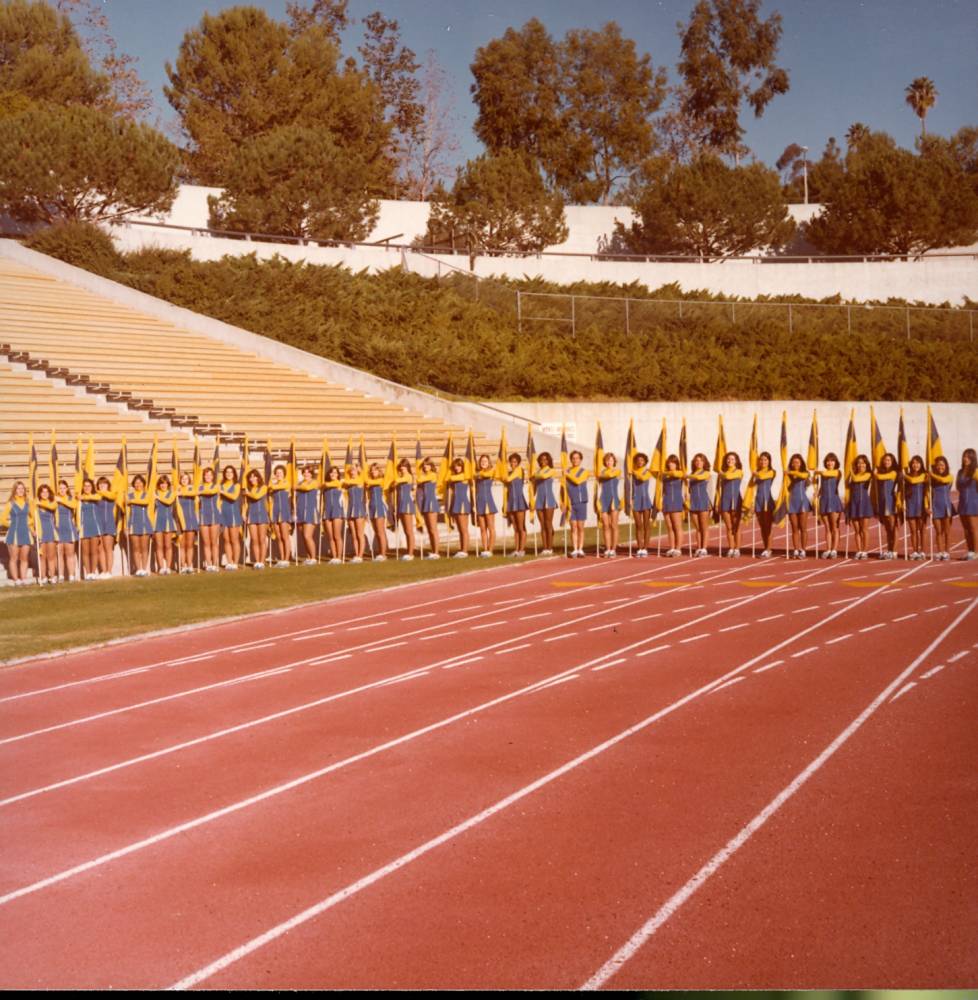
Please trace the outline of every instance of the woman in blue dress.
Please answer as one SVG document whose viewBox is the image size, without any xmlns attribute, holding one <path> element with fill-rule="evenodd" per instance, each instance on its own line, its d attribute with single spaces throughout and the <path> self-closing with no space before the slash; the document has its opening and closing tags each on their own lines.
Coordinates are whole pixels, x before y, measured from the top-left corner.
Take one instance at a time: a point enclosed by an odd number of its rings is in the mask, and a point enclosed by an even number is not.
<svg viewBox="0 0 978 1000">
<path fill-rule="evenodd" d="M 372 463 L 368 468 L 365 483 L 368 515 L 374 534 L 374 543 L 376 551 L 373 557 L 374 561 L 386 561 L 387 555 L 387 523 L 388 511 L 384 499 L 384 477 L 383 470 L 378 463 Z"/>
<path fill-rule="evenodd" d="M 316 541 L 316 528 L 321 519 L 320 514 L 321 491 L 320 470 L 318 466 L 309 464 L 303 467 L 299 481 L 296 486 L 296 517 L 299 535 L 302 539 L 305 552 L 304 565 L 316 565 L 318 561 L 318 551 Z"/>
<path fill-rule="evenodd" d="M 60 558 L 66 579 L 73 581 L 78 580 L 76 565 L 76 547 L 79 537 L 77 527 L 78 503 L 68 482 L 62 479 L 58 484 L 56 531 Z"/>
<path fill-rule="evenodd" d="M 956 478 L 956 487 L 958 495 L 958 512 L 964 532 L 967 551 L 966 560 L 978 559 L 978 547 L 976 547 L 976 533 L 978 533 L 978 460 L 975 449 L 969 448 L 962 453 L 961 466 Z"/>
<path fill-rule="evenodd" d="M 80 541 L 82 564 L 82 573 L 85 580 L 99 580 L 99 555 L 101 550 L 100 527 L 98 512 L 101 499 L 95 488 L 95 484 L 91 478 L 83 478 L 79 502 Z"/>
<path fill-rule="evenodd" d="M 584 535 L 588 504 L 588 482 L 591 472 L 583 466 L 583 453 L 576 450 L 570 453 L 570 466 L 565 475 L 565 479 L 570 515 L 572 550 L 570 554 L 572 558 L 581 558 L 585 557 L 584 546 Z"/>
<path fill-rule="evenodd" d="M 881 459 L 878 467 L 874 472 L 874 487 L 871 493 L 875 514 L 885 533 L 886 548 L 880 557 L 884 559 L 891 560 L 896 558 L 897 486 L 898 467 L 895 456 L 887 452 Z"/>
<path fill-rule="evenodd" d="M 294 519 L 291 495 L 291 483 L 284 465 L 279 464 L 272 469 L 272 478 L 268 486 L 270 496 L 271 516 L 273 539 L 278 545 L 278 559 L 275 565 L 280 568 L 289 568 L 292 550 L 292 526 Z"/>
<path fill-rule="evenodd" d="M 602 467 L 598 473 L 597 493 L 599 502 L 600 518 L 604 547 L 603 556 L 612 558 L 617 556 L 617 547 L 619 540 L 619 522 L 622 504 L 620 493 L 621 475 L 616 456 L 610 452 L 606 452 L 603 458 Z"/>
<path fill-rule="evenodd" d="M 911 458 L 908 466 L 904 471 L 902 486 L 904 508 L 909 532 L 910 560 L 925 560 L 925 526 L 927 517 L 926 502 L 928 480 L 923 459 L 918 454 Z"/>
<path fill-rule="evenodd" d="M 193 477 L 188 471 L 180 474 L 177 495 L 177 500 L 180 518 L 179 557 L 179 573 L 184 574 L 191 574 L 195 573 L 197 543 L 200 524 L 198 513 L 198 494 L 194 487 Z"/>
<path fill-rule="evenodd" d="M 528 506 L 525 494 L 525 471 L 522 466 L 522 457 L 514 451 L 508 458 L 509 467 L 505 474 L 505 493 L 506 503 L 505 510 L 506 516 L 514 531 L 514 548 L 513 557 L 520 558 L 524 557 L 527 534 L 525 522 Z"/>
<path fill-rule="evenodd" d="M 940 561 L 949 561 L 949 544 L 950 530 L 953 517 L 956 512 L 951 501 L 951 488 L 954 482 L 947 459 L 943 456 L 939 456 L 933 461 L 930 475 L 931 497 L 931 511 L 934 527 L 936 549 L 934 559 Z"/>
<path fill-rule="evenodd" d="M 540 555 L 553 555 L 554 519 L 558 503 L 555 488 L 557 479 L 551 454 L 545 450 L 538 455 L 537 468 L 533 477 L 534 495 L 534 509 L 539 518 L 542 547 Z"/>
<path fill-rule="evenodd" d="M 826 533 L 826 549 L 822 554 L 823 559 L 833 559 L 838 556 L 839 524 L 843 507 L 839 491 L 841 472 L 838 456 L 833 452 L 828 452 L 824 459 L 824 468 L 813 471 L 818 486 L 818 514 Z"/>
<path fill-rule="evenodd" d="M 678 557 L 682 555 L 682 521 L 685 508 L 684 491 L 685 476 L 676 455 L 668 455 L 665 470 L 661 475 L 662 481 L 662 508 L 668 534 L 670 548 L 666 552 L 666 557 Z"/>
<path fill-rule="evenodd" d="M 353 461 L 347 468 L 343 478 L 343 486 L 346 493 L 346 517 L 352 538 L 353 552 L 351 563 L 362 563 L 365 546 L 365 533 L 367 514 L 365 490 L 365 474 L 358 461 Z"/>
<path fill-rule="evenodd" d="M 241 560 L 243 519 L 242 510 L 242 492 L 237 470 L 233 465 L 227 465 L 223 471 L 219 492 L 219 507 L 222 539 L 224 544 L 225 568 L 230 571 L 236 571 Z"/>
<path fill-rule="evenodd" d="M 24 482 L 17 480 L 12 488 L 7 507 L 6 518 L 10 522 L 5 539 L 9 555 L 9 574 L 15 585 L 22 586 L 28 583 L 29 556 L 32 544 L 31 517 L 31 505 Z"/>
<path fill-rule="evenodd" d="M 448 512 L 458 532 L 459 548 L 453 558 L 468 558 L 469 537 L 468 528 L 472 510 L 470 482 L 467 476 L 463 459 L 455 458 L 452 462 L 448 479 L 449 491 Z"/>
<path fill-rule="evenodd" d="M 711 477 L 711 467 L 707 455 L 698 452 L 692 458 L 690 471 L 687 477 L 688 503 L 691 525 L 695 529 L 697 540 L 696 557 L 704 557 L 708 555 L 707 543 L 709 527 L 709 519 L 712 506 L 709 490 L 709 484 Z M 681 549 L 681 533 L 677 538 L 676 548 Z"/>
<path fill-rule="evenodd" d="M 480 558 L 491 558 L 494 552 L 496 535 L 495 520 L 497 509 L 493 495 L 493 485 L 495 481 L 495 468 L 488 454 L 483 454 L 479 458 L 475 476 L 475 503 L 477 524 L 480 532 Z"/>
<path fill-rule="evenodd" d="M 740 457 L 736 452 L 728 452 L 722 459 L 722 468 L 718 471 L 719 508 L 727 539 L 727 557 L 740 557 L 739 543 L 743 503 L 741 495 L 741 486 L 743 478 L 743 469 Z"/>
<path fill-rule="evenodd" d="M 651 520 L 653 504 L 651 493 L 651 485 L 652 473 L 648 465 L 648 455 L 639 452 L 634 455 L 632 465 L 632 495 L 631 500 L 632 516 L 636 532 L 636 558 L 647 558 L 651 534 Z"/>
<path fill-rule="evenodd" d="M 98 515 L 100 542 L 99 564 L 101 577 L 106 580 L 112 577 L 116 536 L 116 511 L 119 498 L 112 489 L 110 481 L 107 477 L 103 476 L 96 481 L 96 489 L 100 498 L 98 506 Z"/>
<path fill-rule="evenodd" d="M 55 584 L 58 580 L 58 560 L 56 527 L 57 505 L 53 491 L 47 483 L 39 487 L 37 495 L 37 509 L 39 536 L 39 567 L 42 583 Z"/>
<path fill-rule="evenodd" d="M 169 476 L 165 475 L 158 476 L 155 500 L 155 514 L 153 540 L 153 546 L 157 570 L 160 575 L 170 575 L 173 562 L 173 538 L 178 530 L 176 515 L 177 496 Z"/>
<path fill-rule="evenodd" d="M 247 522 L 252 568 L 256 570 L 264 570 L 268 551 L 268 533 L 269 523 L 268 500 L 268 489 L 260 472 L 256 469 L 250 469 L 246 475 L 245 496 L 247 503 Z"/>
<path fill-rule="evenodd" d="M 149 553 L 150 539 L 154 530 L 148 512 L 150 500 L 144 475 L 138 474 L 132 477 L 131 486 L 127 494 L 127 534 L 129 542 L 130 568 L 132 575 L 139 577 L 148 576 Z"/>
<path fill-rule="evenodd" d="M 854 461 L 851 473 L 847 481 L 848 496 L 847 503 L 847 519 L 854 529 L 856 545 L 855 559 L 864 560 L 868 558 L 867 547 L 867 521 L 873 514 L 871 498 L 872 473 L 868 458 L 864 455 L 858 455 Z"/>
<path fill-rule="evenodd" d="M 339 466 L 331 465 L 326 469 L 322 492 L 322 510 L 323 526 L 329 542 L 330 554 L 330 564 L 336 565 L 341 563 L 344 557 L 344 536 L 345 514 L 343 503 L 343 469 Z"/>
<path fill-rule="evenodd" d="M 807 489 L 811 482 L 810 474 L 802 456 L 796 452 L 789 460 L 786 476 L 788 481 L 788 510 L 793 558 L 804 559 L 807 555 L 807 528 L 808 516 L 812 511 L 812 506 L 807 493 Z"/>
<path fill-rule="evenodd" d="M 772 554 L 771 543 L 773 528 L 773 517 L 776 505 L 773 495 L 773 482 L 775 475 L 770 452 L 764 451 L 757 456 L 757 467 L 748 486 L 754 489 L 753 513 L 755 514 L 761 534 L 762 546 L 760 558 L 770 558 Z"/>
<path fill-rule="evenodd" d="M 414 480 L 412 467 L 408 458 L 401 458 L 396 466 L 394 483 L 391 490 L 391 504 L 396 516 L 396 520 L 404 532 L 406 544 L 406 553 L 400 557 L 402 561 L 412 561 L 415 556 L 415 519 L 417 515 L 417 507 L 414 497 Z"/>
<path fill-rule="evenodd" d="M 199 516 L 203 567 L 205 572 L 218 572 L 220 563 L 220 540 L 221 520 L 219 504 L 219 489 L 214 468 L 207 466 L 202 469 L 199 490 Z"/>
<path fill-rule="evenodd" d="M 437 521 L 441 510 L 437 492 L 437 476 L 433 461 L 429 458 L 423 458 L 417 471 L 416 481 L 417 485 L 416 494 L 417 508 L 421 516 L 429 538 L 431 548 L 426 559 L 440 559 Z"/>
</svg>

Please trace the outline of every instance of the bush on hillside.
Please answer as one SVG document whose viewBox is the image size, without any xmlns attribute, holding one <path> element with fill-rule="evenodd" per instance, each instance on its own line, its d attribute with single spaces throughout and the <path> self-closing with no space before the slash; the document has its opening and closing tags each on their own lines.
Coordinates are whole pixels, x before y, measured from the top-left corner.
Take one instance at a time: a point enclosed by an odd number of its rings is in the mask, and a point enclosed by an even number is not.
<svg viewBox="0 0 978 1000">
<path fill-rule="evenodd" d="M 123 264 L 123 258 L 117 251 L 111 238 L 104 230 L 93 224 L 82 222 L 67 222 L 35 231 L 25 242 L 29 248 L 56 258 L 99 275 L 117 280 Z"/>
</svg>

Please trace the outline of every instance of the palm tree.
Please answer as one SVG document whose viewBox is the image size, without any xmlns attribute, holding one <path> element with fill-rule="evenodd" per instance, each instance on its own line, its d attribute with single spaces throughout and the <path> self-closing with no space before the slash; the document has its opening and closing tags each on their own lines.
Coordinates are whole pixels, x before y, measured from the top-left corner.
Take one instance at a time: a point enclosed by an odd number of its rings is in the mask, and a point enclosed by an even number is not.
<svg viewBox="0 0 978 1000">
<path fill-rule="evenodd" d="M 847 146 L 851 149 L 858 145 L 863 139 L 867 138 L 870 133 L 869 127 L 863 123 L 859 122 L 854 122 L 848 129 L 846 133 L 846 140 Z"/>
<path fill-rule="evenodd" d="M 906 102 L 921 120 L 922 132 L 922 137 L 926 136 L 925 118 L 929 110 L 934 106 L 938 93 L 932 80 L 926 77 L 917 77 L 910 85 L 905 88 Z"/>
</svg>

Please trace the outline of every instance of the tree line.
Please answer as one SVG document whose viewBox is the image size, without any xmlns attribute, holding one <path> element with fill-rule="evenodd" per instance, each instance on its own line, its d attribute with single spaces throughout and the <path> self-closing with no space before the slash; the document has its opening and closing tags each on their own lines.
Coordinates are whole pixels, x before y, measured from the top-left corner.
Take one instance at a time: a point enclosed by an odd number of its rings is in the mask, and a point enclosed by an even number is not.
<svg viewBox="0 0 978 1000">
<path fill-rule="evenodd" d="M 609 250 L 621 252 L 719 257 L 785 247 L 797 233 L 786 206 L 804 188 L 825 207 L 803 236 L 824 253 L 914 253 L 978 240 L 978 128 L 966 126 L 949 139 L 927 134 L 924 119 L 939 96 L 932 81 L 918 76 L 904 94 L 922 127 L 916 150 L 901 149 L 890 136 L 854 122 L 842 147 L 832 138 L 817 163 L 799 146 L 789 145 L 773 170 L 749 158 L 743 115 L 759 116 L 791 85 L 788 71 L 778 61 L 782 16 L 761 11 L 762 0 L 696 0 L 686 21 L 677 25 L 681 54 L 673 78 L 612 21 L 597 29 L 572 29 L 556 39 L 536 17 L 479 47 L 471 65 L 476 134 L 486 151 L 449 173 L 455 141 L 445 76 L 430 53 L 422 60 L 402 42 L 399 22 L 375 11 L 355 25 L 345 0 L 289 0 L 282 21 L 253 6 L 233 6 L 204 17 L 185 33 L 173 63 L 167 63 L 165 95 L 177 117 L 176 143 L 144 122 L 149 100 L 129 57 L 117 51 L 97 0 L 4 0 L 0 7 L 0 147 L 0 210 L 23 222 L 94 221 L 168 210 L 181 179 L 223 189 L 209 204 L 212 228 L 331 240 L 364 240 L 376 221 L 380 197 L 421 198 L 432 203 L 426 246 L 482 252 L 537 251 L 566 239 L 565 203 L 619 204 L 634 209 L 635 222 L 619 226 Z M 361 34 L 353 52 L 342 48 L 356 26 Z"/>
</svg>

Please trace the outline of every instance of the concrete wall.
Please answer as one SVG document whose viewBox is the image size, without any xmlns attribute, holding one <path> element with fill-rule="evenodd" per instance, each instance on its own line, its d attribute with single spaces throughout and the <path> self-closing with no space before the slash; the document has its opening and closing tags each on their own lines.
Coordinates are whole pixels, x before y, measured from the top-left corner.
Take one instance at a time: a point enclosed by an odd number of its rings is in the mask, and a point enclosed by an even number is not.
<svg viewBox="0 0 978 1000">
<path fill-rule="evenodd" d="M 862 453 L 869 450 L 869 411 L 872 404 L 886 448 L 896 453 L 900 404 L 891 402 L 859 403 L 815 401 L 727 401 L 723 402 L 610 402 L 592 403 L 570 402 L 506 402 L 499 405 L 536 421 L 559 436 L 561 424 L 566 424 L 569 439 L 593 449 L 596 426 L 600 420 L 606 449 L 622 454 L 630 419 L 634 419 L 639 447 L 650 454 L 664 418 L 667 422 L 668 448 L 676 451 L 682 418 L 686 420 L 689 455 L 701 450 L 713 461 L 717 433 L 718 415 L 722 415 L 728 446 L 746 460 L 754 413 L 758 418 L 758 438 L 761 449 L 771 451 L 777 467 L 782 411 L 787 411 L 789 450 L 805 454 L 813 410 L 817 410 L 821 452 L 835 451 L 841 458 L 851 409 L 855 409 L 857 442 Z M 978 404 L 932 403 L 931 407 L 947 457 L 954 470 L 959 466 L 961 454 L 965 447 L 978 447 Z M 925 455 L 927 403 L 907 403 L 903 404 L 905 429 L 912 454 Z"/>
</svg>

